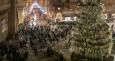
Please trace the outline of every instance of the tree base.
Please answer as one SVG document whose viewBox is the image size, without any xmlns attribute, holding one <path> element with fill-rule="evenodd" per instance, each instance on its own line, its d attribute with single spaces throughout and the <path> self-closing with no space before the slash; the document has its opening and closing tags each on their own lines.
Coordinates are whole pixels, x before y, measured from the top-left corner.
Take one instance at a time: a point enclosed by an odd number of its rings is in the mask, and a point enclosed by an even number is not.
<svg viewBox="0 0 115 61">
<path fill-rule="evenodd" d="M 114 57 L 112 56 L 107 57 L 102 59 L 100 58 L 89 58 L 84 56 L 73 54 L 71 56 L 71 61 L 113 61 L 114 59 Z"/>
</svg>

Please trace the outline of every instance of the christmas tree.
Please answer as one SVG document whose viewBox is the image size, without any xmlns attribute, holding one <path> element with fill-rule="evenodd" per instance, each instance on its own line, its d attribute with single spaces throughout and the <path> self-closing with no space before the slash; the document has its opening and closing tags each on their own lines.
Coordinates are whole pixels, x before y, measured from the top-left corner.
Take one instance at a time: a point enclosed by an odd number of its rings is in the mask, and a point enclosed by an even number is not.
<svg viewBox="0 0 115 61">
<path fill-rule="evenodd" d="M 101 4 L 104 2 L 101 0 L 81 0 L 79 7 L 80 16 L 79 20 L 76 21 L 76 25 L 72 27 L 72 31 L 73 35 L 71 38 L 70 43 L 71 41 L 70 48 L 72 51 L 73 52 L 78 55 L 84 56 L 90 58 L 95 58 L 102 59 L 103 61 L 103 57 L 108 57 L 111 53 L 112 43 L 112 39 L 111 30 L 110 32 L 109 27 L 103 18 L 104 4 Z"/>
</svg>

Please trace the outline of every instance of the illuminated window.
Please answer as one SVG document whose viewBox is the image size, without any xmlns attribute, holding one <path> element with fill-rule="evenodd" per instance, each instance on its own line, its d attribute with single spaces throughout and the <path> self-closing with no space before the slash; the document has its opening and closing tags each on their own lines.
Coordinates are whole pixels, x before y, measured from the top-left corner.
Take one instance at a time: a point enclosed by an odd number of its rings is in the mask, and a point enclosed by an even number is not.
<svg viewBox="0 0 115 61">
<path fill-rule="evenodd" d="M 8 30 L 8 22 L 7 15 L 5 15 L 5 16 L 1 18 L 1 27 L 2 33 L 3 33 Z"/>
</svg>

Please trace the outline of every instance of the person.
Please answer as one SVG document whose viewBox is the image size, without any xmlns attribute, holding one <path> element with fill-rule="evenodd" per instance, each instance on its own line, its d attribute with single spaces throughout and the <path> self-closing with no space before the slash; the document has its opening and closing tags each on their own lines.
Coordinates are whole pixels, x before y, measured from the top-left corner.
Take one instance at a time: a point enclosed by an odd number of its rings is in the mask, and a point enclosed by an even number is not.
<svg viewBox="0 0 115 61">
<path fill-rule="evenodd" d="M 34 48 L 34 55 L 37 56 L 37 50 L 38 49 Z"/>
<path fill-rule="evenodd" d="M 3 61 L 3 56 L 0 55 L 0 61 Z"/>
<path fill-rule="evenodd" d="M 28 51 L 26 50 L 24 54 L 24 58 L 27 59 L 28 57 Z"/>
<path fill-rule="evenodd" d="M 51 47 L 48 47 L 47 50 L 47 54 L 50 55 L 52 54 L 52 50 Z"/>
</svg>

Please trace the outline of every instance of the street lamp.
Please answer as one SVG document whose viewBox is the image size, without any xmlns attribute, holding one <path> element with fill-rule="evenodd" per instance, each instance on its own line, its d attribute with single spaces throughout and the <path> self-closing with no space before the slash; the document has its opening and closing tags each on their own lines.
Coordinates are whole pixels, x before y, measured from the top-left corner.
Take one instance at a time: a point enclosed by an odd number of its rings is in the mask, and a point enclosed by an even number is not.
<svg viewBox="0 0 115 61">
<path fill-rule="evenodd" d="M 62 8 L 58 7 L 58 11 L 62 10 L 60 9 Z"/>
</svg>

